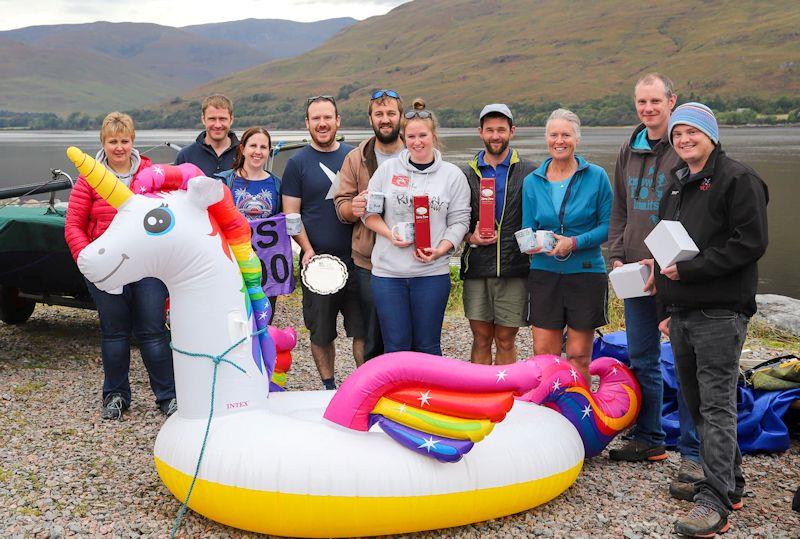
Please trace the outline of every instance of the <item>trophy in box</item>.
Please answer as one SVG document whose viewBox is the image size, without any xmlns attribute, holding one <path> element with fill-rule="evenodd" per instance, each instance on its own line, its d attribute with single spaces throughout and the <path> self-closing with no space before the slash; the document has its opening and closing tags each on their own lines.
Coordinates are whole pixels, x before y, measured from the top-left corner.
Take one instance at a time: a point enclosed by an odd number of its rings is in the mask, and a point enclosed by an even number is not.
<svg viewBox="0 0 800 539">
<path fill-rule="evenodd" d="M 479 209 L 478 236 L 483 239 L 491 238 L 495 233 L 495 178 L 480 178 Z"/>
<path fill-rule="evenodd" d="M 415 246 L 417 249 L 429 251 L 431 248 L 430 225 L 430 218 L 429 197 L 426 195 L 418 195 L 413 197 L 414 219 L 414 224 L 415 232 L 414 236 Z"/>
</svg>

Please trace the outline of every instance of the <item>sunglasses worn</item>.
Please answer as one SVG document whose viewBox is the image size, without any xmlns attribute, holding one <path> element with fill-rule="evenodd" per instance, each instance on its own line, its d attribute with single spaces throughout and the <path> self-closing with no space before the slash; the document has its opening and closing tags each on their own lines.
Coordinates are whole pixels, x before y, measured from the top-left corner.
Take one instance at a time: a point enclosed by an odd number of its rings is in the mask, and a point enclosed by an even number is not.
<svg viewBox="0 0 800 539">
<path fill-rule="evenodd" d="M 316 95 L 318 96 L 314 96 L 307 98 L 307 105 L 309 105 L 317 101 L 324 100 L 324 101 L 328 101 L 334 104 L 335 104 L 335 99 L 333 96 L 329 95 Z"/>
<path fill-rule="evenodd" d="M 404 113 L 404 117 L 407 119 L 411 119 L 415 117 L 422 119 L 428 119 L 432 117 L 432 113 L 427 110 L 412 110 Z"/>
<path fill-rule="evenodd" d="M 376 100 L 384 96 L 390 97 L 396 99 L 401 99 L 399 94 L 395 91 L 390 89 L 381 89 L 374 91 L 371 95 L 371 100 Z"/>
</svg>

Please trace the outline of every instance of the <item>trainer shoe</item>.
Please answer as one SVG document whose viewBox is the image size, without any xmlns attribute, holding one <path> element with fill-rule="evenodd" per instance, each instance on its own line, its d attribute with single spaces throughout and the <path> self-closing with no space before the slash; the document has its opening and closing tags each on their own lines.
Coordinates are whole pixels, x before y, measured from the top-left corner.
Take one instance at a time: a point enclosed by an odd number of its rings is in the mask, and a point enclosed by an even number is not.
<svg viewBox="0 0 800 539">
<path fill-rule="evenodd" d="M 677 482 L 696 483 L 703 480 L 705 477 L 704 472 L 700 464 L 688 458 L 681 458 L 681 462 L 678 473 Z"/>
<path fill-rule="evenodd" d="M 628 440 L 621 448 L 609 450 L 609 456 L 611 460 L 632 462 L 651 461 L 660 461 L 668 458 L 664 445 L 660 445 L 652 446 L 638 440 Z"/>
<path fill-rule="evenodd" d="M 695 483 L 682 481 L 679 479 L 671 481 L 669 488 L 669 494 L 674 498 L 681 500 L 693 502 L 698 489 Z"/>
<path fill-rule="evenodd" d="M 670 485 L 669 492 L 672 497 L 680 500 L 689 501 L 693 501 L 699 489 L 698 483 L 683 482 L 676 478 Z M 742 495 L 734 493 L 730 495 L 731 508 L 735 511 L 741 510 L 743 507 L 743 502 Z"/>
<path fill-rule="evenodd" d="M 162 401 L 157 404 L 162 414 L 168 417 L 177 411 L 177 403 L 176 398 L 173 397 L 172 399 Z"/>
<path fill-rule="evenodd" d="M 721 516 L 716 509 L 704 504 L 697 503 L 687 515 L 677 520 L 674 525 L 674 530 L 678 534 L 690 537 L 703 538 L 712 538 L 718 533 L 725 533 L 730 527 L 726 517 Z"/>
<path fill-rule="evenodd" d="M 107 395 L 103 402 L 101 417 L 105 420 L 120 420 L 124 411 L 128 409 L 128 404 L 120 394 L 116 393 L 112 393 Z"/>
</svg>

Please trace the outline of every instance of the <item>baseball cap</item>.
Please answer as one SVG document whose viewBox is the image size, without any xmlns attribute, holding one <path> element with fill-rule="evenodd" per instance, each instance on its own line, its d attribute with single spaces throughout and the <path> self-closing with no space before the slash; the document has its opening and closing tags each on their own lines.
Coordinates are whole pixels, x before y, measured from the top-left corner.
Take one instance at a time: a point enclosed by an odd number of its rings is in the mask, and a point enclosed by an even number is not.
<svg viewBox="0 0 800 539">
<path fill-rule="evenodd" d="M 487 104 L 482 110 L 479 116 L 479 120 L 485 116 L 490 113 L 499 113 L 513 121 L 513 117 L 511 112 L 507 105 L 501 103 Z"/>
</svg>

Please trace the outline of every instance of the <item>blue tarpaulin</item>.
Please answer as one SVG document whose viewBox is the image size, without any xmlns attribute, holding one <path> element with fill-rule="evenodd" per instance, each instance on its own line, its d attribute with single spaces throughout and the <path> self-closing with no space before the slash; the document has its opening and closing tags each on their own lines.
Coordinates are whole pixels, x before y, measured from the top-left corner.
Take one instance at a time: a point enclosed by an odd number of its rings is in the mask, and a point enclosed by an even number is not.
<svg viewBox="0 0 800 539">
<path fill-rule="evenodd" d="M 767 452 L 785 452 L 790 446 L 788 428 L 782 419 L 793 401 L 800 398 L 800 389 L 777 391 L 763 391 L 744 386 L 740 383 L 738 389 L 738 440 L 742 453 Z M 679 423 L 677 405 L 677 380 L 674 365 L 674 359 L 670 343 L 666 342 L 661 344 L 661 368 L 664 381 L 664 401 L 662 411 L 662 424 L 666 434 L 666 443 L 670 446 L 675 446 L 679 433 Z M 624 330 L 604 335 L 594 340 L 593 358 L 604 356 L 612 357 L 629 365 L 626 337 Z"/>
</svg>

